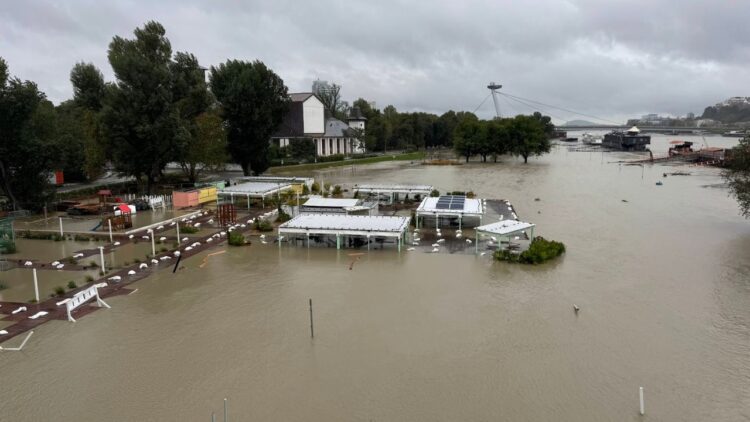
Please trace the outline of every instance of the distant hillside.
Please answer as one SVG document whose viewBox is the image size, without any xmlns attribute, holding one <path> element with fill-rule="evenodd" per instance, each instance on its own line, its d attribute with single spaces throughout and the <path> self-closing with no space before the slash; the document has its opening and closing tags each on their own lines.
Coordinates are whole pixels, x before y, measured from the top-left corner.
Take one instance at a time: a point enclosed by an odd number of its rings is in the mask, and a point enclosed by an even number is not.
<svg viewBox="0 0 750 422">
<path fill-rule="evenodd" d="M 583 120 L 572 120 L 567 122 L 562 126 L 597 126 L 600 124 L 598 124 Z"/>
<path fill-rule="evenodd" d="M 714 106 L 710 106 L 705 108 L 702 118 L 715 120 L 724 123 L 730 124 L 750 121 L 750 104 L 744 103 L 746 104 L 718 104 Z"/>
</svg>

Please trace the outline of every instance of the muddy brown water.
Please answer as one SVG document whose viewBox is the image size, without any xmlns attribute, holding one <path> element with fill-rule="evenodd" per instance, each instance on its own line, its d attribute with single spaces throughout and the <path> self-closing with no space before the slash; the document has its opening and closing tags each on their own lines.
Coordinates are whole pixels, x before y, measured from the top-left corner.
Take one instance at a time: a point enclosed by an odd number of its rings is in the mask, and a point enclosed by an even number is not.
<svg viewBox="0 0 750 422">
<path fill-rule="evenodd" d="M 316 174 L 334 183 L 381 182 L 431 183 L 445 190 L 472 188 L 479 196 L 510 199 L 522 219 L 537 223 L 537 234 L 564 241 L 569 251 L 560 261 L 536 267 L 509 265 L 466 254 L 373 251 L 360 257 L 349 271 L 354 251 L 255 244 L 206 258 L 206 253 L 186 261 L 179 272 L 161 271 L 135 285 L 137 293 L 107 300 L 112 307 L 73 322 L 54 322 L 41 326 L 22 353 L 1 353 L 0 420 L 51 420 L 112 421 L 210 420 L 211 410 L 221 417 L 222 398 L 229 397 L 230 420 L 361 421 L 553 420 L 558 421 L 737 421 L 750 419 L 750 225 L 737 212 L 715 169 L 685 168 L 692 176 L 662 178 L 668 166 L 640 167 L 606 164 L 627 154 L 573 153 L 562 147 L 526 165 L 507 158 L 502 164 L 431 167 L 394 163 L 322 171 Z M 315 339 L 309 337 L 308 297 L 314 299 Z M 638 386 L 645 387 L 646 417 L 638 417 Z M 577 317 L 571 309 L 574 303 L 582 308 Z M 656 137 L 661 146 L 673 137 Z"/>
</svg>

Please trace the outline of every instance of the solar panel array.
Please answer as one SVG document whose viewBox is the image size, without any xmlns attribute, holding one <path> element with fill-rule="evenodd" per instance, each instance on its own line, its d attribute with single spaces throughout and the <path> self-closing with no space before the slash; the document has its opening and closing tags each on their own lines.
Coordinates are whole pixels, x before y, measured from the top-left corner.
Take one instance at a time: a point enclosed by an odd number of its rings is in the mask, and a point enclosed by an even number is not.
<svg viewBox="0 0 750 422">
<path fill-rule="evenodd" d="M 456 210 L 463 210 L 466 197 L 465 196 L 451 195 L 445 196 L 439 196 L 436 206 L 437 209 Z"/>
</svg>

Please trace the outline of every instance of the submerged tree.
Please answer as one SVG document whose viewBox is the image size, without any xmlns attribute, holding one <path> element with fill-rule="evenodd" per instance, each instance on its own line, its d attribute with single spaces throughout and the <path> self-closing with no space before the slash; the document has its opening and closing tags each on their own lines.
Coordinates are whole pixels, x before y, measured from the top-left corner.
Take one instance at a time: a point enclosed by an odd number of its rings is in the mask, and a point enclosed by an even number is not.
<svg viewBox="0 0 750 422">
<path fill-rule="evenodd" d="M 288 96 L 287 89 L 282 79 L 260 61 L 250 62 L 230 60 L 216 67 L 211 66 L 210 83 L 211 90 L 222 107 L 222 115 L 227 125 L 228 131 L 227 136 L 229 152 L 233 160 L 241 166 L 245 175 L 249 175 L 251 171 L 257 175 L 263 173 L 269 166 L 268 153 L 271 135 L 278 127 L 288 109 Z"/>
<path fill-rule="evenodd" d="M 544 131 L 545 130 L 544 123 L 532 116 L 518 115 L 510 121 L 508 126 L 510 145 L 510 152 L 515 155 L 523 157 L 524 163 L 528 163 L 528 156 L 539 156 L 550 151 L 551 144 Z"/>
<path fill-rule="evenodd" d="M 47 179 L 50 168 L 50 151 L 48 145 L 50 127 L 42 114 L 50 109 L 40 112 L 40 106 L 45 100 L 44 94 L 39 91 L 35 83 L 21 80 L 15 77 L 10 77 L 6 62 L 0 57 L 0 188 L 14 209 L 27 207 L 40 209 L 48 192 L 49 185 Z"/>
<path fill-rule="evenodd" d="M 739 145 L 731 149 L 727 162 L 727 167 L 724 172 L 723 175 L 729 186 L 730 194 L 735 197 L 738 202 L 740 209 L 740 213 L 746 218 L 750 218 L 750 137 L 746 137 L 740 141 Z"/>
</svg>

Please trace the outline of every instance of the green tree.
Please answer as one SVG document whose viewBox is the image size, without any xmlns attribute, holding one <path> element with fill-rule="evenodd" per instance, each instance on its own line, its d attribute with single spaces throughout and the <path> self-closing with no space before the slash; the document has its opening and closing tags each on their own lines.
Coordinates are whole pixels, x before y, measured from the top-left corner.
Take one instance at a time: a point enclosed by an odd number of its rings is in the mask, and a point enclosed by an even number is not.
<svg viewBox="0 0 750 422">
<path fill-rule="evenodd" d="M 739 145 L 731 149 L 727 162 L 727 167 L 722 174 L 729 186 L 730 194 L 735 197 L 738 202 L 740 209 L 740 213 L 746 218 L 750 218 L 750 137 L 746 137 L 740 141 Z"/>
<path fill-rule="evenodd" d="M 134 31 L 135 39 L 130 40 L 115 36 L 109 46 L 108 57 L 117 81 L 110 91 L 103 112 L 103 124 L 108 138 L 114 164 L 118 170 L 139 180 L 145 177 L 149 194 L 154 183 L 158 180 L 166 164 L 177 158 L 175 152 L 179 150 L 178 140 L 179 114 L 173 103 L 172 76 L 170 69 L 172 50 L 162 25 L 152 21 Z"/>
<path fill-rule="evenodd" d="M 497 119 L 497 118 L 485 122 L 487 133 L 486 131 L 487 140 L 490 145 L 490 153 L 493 157 L 493 161 L 497 162 L 498 156 L 506 154 L 511 150 L 509 125 L 510 123 L 509 119 Z"/>
<path fill-rule="evenodd" d="M 262 174 L 269 166 L 268 153 L 271 135 L 281 123 L 284 115 L 288 110 L 288 97 L 287 88 L 281 78 L 259 61 L 249 62 L 230 60 L 216 67 L 211 66 L 210 81 L 211 90 L 222 107 L 222 114 L 228 127 L 228 149 L 233 160 L 241 166 L 245 175 L 249 175 L 251 170 L 256 174 Z"/>
<path fill-rule="evenodd" d="M 486 140 L 486 130 L 483 124 L 477 120 L 468 118 L 459 123 L 454 132 L 454 139 L 453 143 L 455 152 L 465 158 L 467 163 L 470 157 L 484 151 L 484 147 Z"/>
<path fill-rule="evenodd" d="M 532 117 L 540 122 L 543 126 L 544 134 L 549 138 L 553 138 L 555 131 L 555 125 L 551 121 L 551 117 L 542 115 L 540 112 L 534 112 Z"/>
<path fill-rule="evenodd" d="M 180 157 L 180 165 L 185 175 L 191 183 L 195 183 L 203 172 L 221 169 L 227 161 L 227 155 L 226 151 L 227 143 L 223 120 L 216 111 L 209 111 L 195 117 L 191 123 L 191 132 L 187 138 Z"/>
<path fill-rule="evenodd" d="M 49 186 L 47 176 L 50 169 L 50 161 L 49 150 L 45 144 L 47 140 L 49 127 L 37 112 L 45 97 L 38 89 L 35 83 L 28 81 L 22 81 L 16 77 L 10 77 L 6 62 L 0 57 L 0 188 L 14 209 L 27 207 L 39 209 L 49 193 Z"/>
<path fill-rule="evenodd" d="M 515 155 L 523 157 L 524 163 L 528 163 L 528 156 L 539 156 L 550 151 L 551 145 L 549 139 L 545 134 L 542 122 L 532 116 L 522 115 L 518 115 L 509 122 L 509 128 L 510 152 Z"/>
<path fill-rule="evenodd" d="M 304 160 L 311 161 L 315 159 L 316 153 L 316 147 L 312 139 L 308 138 L 303 138 L 301 139 L 292 139 L 286 149 L 290 157 L 291 158 L 300 161 Z"/>
<path fill-rule="evenodd" d="M 459 120 L 457 115 L 452 109 L 439 117 L 434 124 L 434 139 L 433 146 L 451 146 L 453 141 L 453 137 L 455 129 L 458 126 Z"/>
<path fill-rule="evenodd" d="M 172 97 L 178 116 L 177 145 L 179 149 L 177 156 L 184 174 L 193 184 L 203 171 L 217 169 L 226 161 L 226 137 L 221 118 L 216 112 L 211 112 L 210 109 L 214 102 L 205 81 L 205 72 L 194 55 L 183 52 L 177 52 L 169 65 L 172 78 Z"/>
<path fill-rule="evenodd" d="M 63 170 L 66 181 L 79 182 L 87 179 L 86 156 L 86 134 L 82 116 L 83 112 L 71 101 L 67 101 L 54 108 L 51 103 L 44 102 L 40 105 L 39 112 L 42 112 L 46 124 L 54 127 L 48 129 L 48 133 L 53 133 L 50 147 L 53 152 L 52 157 L 52 167 L 56 170 Z"/>
<path fill-rule="evenodd" d="M 85 156 L 84 161 L 84 167 L 87 178 L 92 179 L 100 175 L 102 170 L 106 163 L 107 157 L 106 153 L 107 149 L 106 140 L 102 134 L 101 113 L 108 87 L 105 83 L 102 74 L 92 63 L 77 63 L 70 72 L 70 80 L 72 84 L 74 94 L 73 103 L 75 107 L 66 111 L 66 118 L 73 120 L 70 124 L 72 129 L 77 125 L 81 130 L 78 136 L 83 140 Z"/>
</svg>

